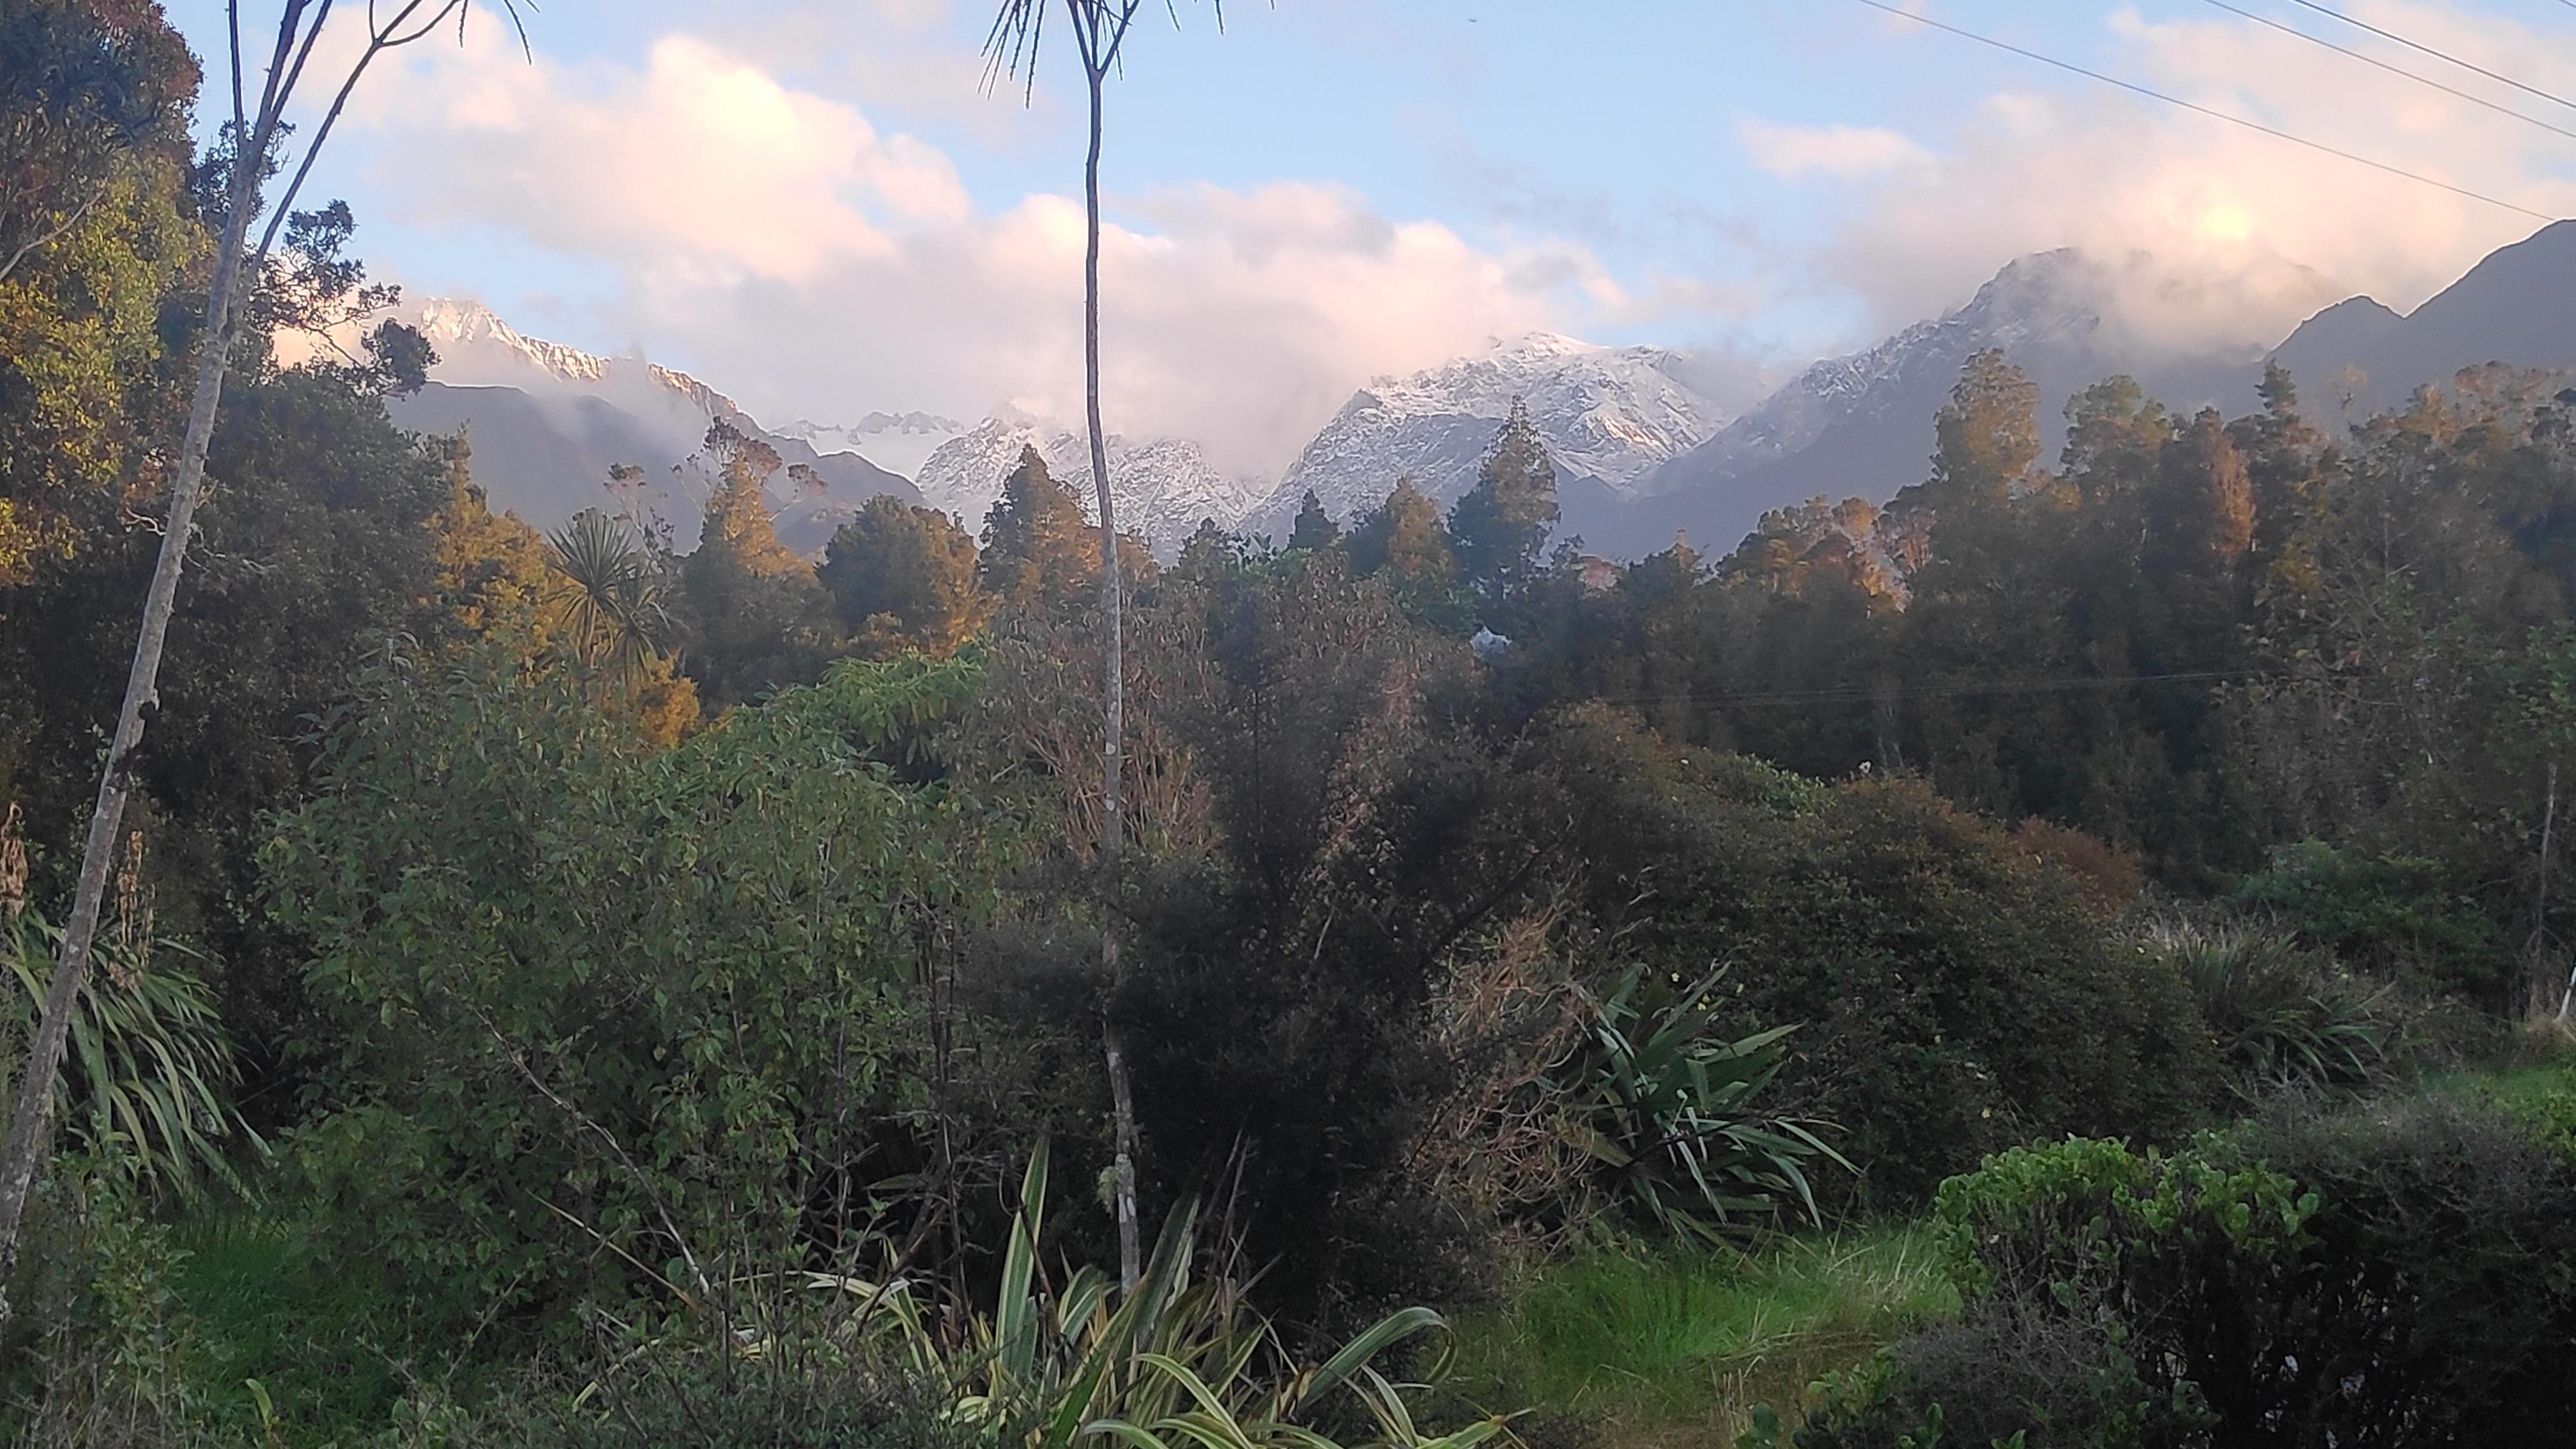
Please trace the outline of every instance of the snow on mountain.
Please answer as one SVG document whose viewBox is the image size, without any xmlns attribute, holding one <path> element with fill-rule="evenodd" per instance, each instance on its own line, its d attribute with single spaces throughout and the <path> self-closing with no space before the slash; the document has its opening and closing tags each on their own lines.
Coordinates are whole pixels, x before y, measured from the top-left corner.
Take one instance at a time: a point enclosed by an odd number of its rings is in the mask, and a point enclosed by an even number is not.
<svg viewBox="0 0 2576 1449">
<path fill-rule="evenodd" d="M 1282 537 L 1310 488 L 1334 517 L 1345 520 L 1376 506 L 1403 476 L 1443 503 L 1466 491 L 1514 397 L 1523 398 L 1565 481 L 1586 480 L 1622 497 L 1655 469 L 1706 441 L 1730 416 L 1693 354 L 1661 347 L 1600 347 L 1550 333 L 1532 333 L 1411 376 L 1373 378 L 1313 439 L 1270 496 L 1247 517 L 1246 529 Z"/>
<path fill-rule="evenodd" d="M 914 475 L 941 445 L 967 431 L 965 423 L 921 411 L 892 414 L 874 410 L 851 424 L 821 424 L 801 419 L 775 429 L 779 435 L 804 441 L 819 453 L 858 452 L 884 469 L 907 476 Z"/>
<path fill-rule="evenodd" d="M 468 434 L 473 474 L 496 504 L 543 528 L 556 527 L 578 510 L 607 503 L 606 480 L 611 465 L 633 464 L 646 470 L 648 505 L 660 512 L 684 547 L 695 540 L 702 501 L 673 469 L 700 450 L 711 423 L 720 418 L 776 447 L 783 462 L 822 486 L 818 496 L 783 469 L 775 486 L 782 537 L 803 552 L 814 553 L 866 498 L 882 493 L 914 498 L 910 483 L 849 444 L 844 433 L 865 433 L 869 419 L 854 429 L 767 430 L 728 396 L 689 374 L 636 358 L 610 358 L 525 335 L 479 302 L 429 298 L 408 301 L 393 314 L 427 336 L 439 356 L 428 388 L 387 402 L 396 423 L 425 432 Z M 901 436 L 906 421 L 872 413 L 888 436 Z M 942 422 L 912 414 L 916 429 Z"/>
<path fill-rule="evenodd" d="M 1203 520 L 1213 518 L 1221 527 L 1232 528 L 1267 490 L 1264 482 L 1230 477 L 1211 465 L 1196 443 L 1170 438 L 1131 440 L 1113 433 L 1107 440 L 1113 496 L 1122 529 L 1140 533 L 1158 557 L 1172 558 Z M 1097 519 L 1086 436 L 1032 417 L 995 417 L 939 445 L 917 472 L 914 480 L 926 503 L 952 513 L 968 530 L 979 532 L 1008 475 L 1017 468 L 1024 446 L 1035 445 L 1053 477 L 1069 484 L 1082 501 L 1086 516 Z"/>
</svg>

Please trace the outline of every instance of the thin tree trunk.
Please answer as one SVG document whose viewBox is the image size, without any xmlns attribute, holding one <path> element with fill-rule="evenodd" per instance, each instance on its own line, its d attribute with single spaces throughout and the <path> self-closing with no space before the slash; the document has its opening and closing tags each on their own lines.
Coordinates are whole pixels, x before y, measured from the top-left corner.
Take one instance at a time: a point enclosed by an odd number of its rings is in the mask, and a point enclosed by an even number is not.
<svg viewBox="0 0 2576 1449">
<path fill-rule="evenodd" d="M 237 178 L 209 289 L 204 343 L 160 549 L 148 590 L 124 699 L 89 825 L 81 873 L 4 1149 L 0 1147 L 0 1291 L 17 1263 L 20 1227 L 36 1168 L 51 1149 L 59 1073 L 75 1004 L 86 980 L 121 821 L 149 711 L 157 706 L 157 676 L 195 514 L 202 497 L 205 464 L 234 335 L 239 285 L 250 209 L 246 193 L 259 173 L 255 157 L 236 161 Z M 4 1291 L 0 1292 L 0 1325 L 10 1314 Z"/>
<path fill-rule="evenodd" d="M 2555 809 L 2558 786 L 2558 766 L 2554 760 L 2547 765 L 2547 789 L 2543 831 L 2540 846 L 2532 931 L 2526 948 L 2529 982 L 2529 1013 L 2535 1015 L 2546 1009 L 2545 994 L 2555 974 L 2547 966 L 2547 909 L 2553 858 Z"/>
<path fill-rule="evenodd" d="M 1099 187 L 1106 57 L 1096 39 L 1086 62 L 1090 107 L 1090 126 L 1085 178 L 1087 222 L 1085 322 L 1086 402 L 1090 452 L 1100 524 L 1101 590 L 1104 625 L 1104 775 L 1103 862 L 1113 868 L 1123 849 L 1123 598 L 1115 509 L 1107 460 L 1101 406 L 1100 323 L 1100 269 L 1101 233 Z M 1135 1164 L 1136 1124 L 1123 1043 L 1105 1008 L 1102 1041 L 1113 1098 L 1114 1130 L 1113 1196 L 1120 1251 L 1122 1289 L 1132 1294 L 1141 1279 L 1142 1259 Z M 1123 978 L 1115 931 L 1103 930 L 1103 965 L 1112 995 Z"/>
</svg>

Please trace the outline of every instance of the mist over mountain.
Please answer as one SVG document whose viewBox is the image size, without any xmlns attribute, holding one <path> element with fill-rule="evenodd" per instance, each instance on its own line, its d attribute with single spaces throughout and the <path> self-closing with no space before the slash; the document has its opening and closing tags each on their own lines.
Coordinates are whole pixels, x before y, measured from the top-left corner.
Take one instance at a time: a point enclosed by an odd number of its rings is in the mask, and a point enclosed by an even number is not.
<svg viewBox="0 0 2576 1449">
<path fill-rule="evenodd" d="M 468 436 L 472 475 L 497 508 L 515 511 L 536 527 L 552 529 L 583 509 L 607 504 L 610 466 L 630 463 L 644 469 L 644 504 L 665 521 L 682 548 L 695 545 L 703 497 L 677 466 L 700 450 L 709 425 L 720 417 L 777 448 L 784 465 L 776 485 L 780 537 L 799 552 L 818 553 L 836 526 L 870 496 L 888 494 L 918 502 L 910 481 L 846 445 L 863 437 L 907 438 L 936 429 L 946 420 L 876 414 L 847 429 L 802 422 L 780 431 L 763 427 L 728 396 L 687 374 L 638 359 L 604 357 L 523 334 L 478 302 L 423 298 L 397 309 L 396 318 L 423 331 L 441 358 L 427 388 L 387 401 L 395 423 L 415 431 Z M 802 466 L 820 486 L 819 491 L 792 492 L 788 470 Z"/>
<path fill-rule="evenodd" d="M 2174 409 L 2251 402 L 2262 354 L 2258 347 L 2214 352 L 2180 351 L 2151 339 L 2124 320 L 2123 301 L 2152 260 L 2138 255 L 2114 264 L 2066 248 L 2014 260 L 1957 310 L 1904 329 L 1867 350 L 1815 363 L 1757 406 L 1644 481 L 1635 498 L 1601 509 L 1566 508 L 1565 532 L 1581 535 L 1591 550 L 1613 557 L 1634 557 L 1666 548 L 1681 533 L 1703 550 L 1729 550 L 1767 511 L 1815 496 L 1883 498 L 1923 477 L 1934 445 L 1933 422 L 1969 355 L 1998 348 L 2038 384 L 2043 437 L 2051 433 L 2069 396 L 2094 382 L 2125 372 Z"/>
<path fill-rule="evenodd" d="M 2012 261 L 1965 306 L 1861 352 L 1817 363 L 1752 410 L 1642 483 L 1637 497 L 1601 507 L 1577 492 L 1566 497 L 1564 531 L 1611 558 L 1633 558 L 1667 547 L 1680 532 L 1705 551 L 1729 550 L 1770 510 L 1817 496 L 1883 499 L 1925 476 L 1934 443 L 1933 421 L 1968 355 L 1998 348 L 2039 386 L 2042 434 L 2053 456 L 2067 398 L 2093 382 L 2124 373 L 2177 413 L 2213 406 L 2232 414 L 2253 408 L 2265 360 L 2276 358 L 2292 371 L 2307 411 L 2329 425 L 2350 422 L 2403 403 L 2417 389 L 2486 363 L 2543 369 L 2576 365 L 2576 223 L 2560 222 L 2497 252 L 2410 314 L 2401 315 L 2369 297 L 2353 297 L 2322 309 L 2274 349 L 2192 350 L 2160 343 L 2123 319 L 2138 305 L 2134 278 L 2154 265 L 2141 255 L 2115 265 L 2068 249 Z"/>
</svg>

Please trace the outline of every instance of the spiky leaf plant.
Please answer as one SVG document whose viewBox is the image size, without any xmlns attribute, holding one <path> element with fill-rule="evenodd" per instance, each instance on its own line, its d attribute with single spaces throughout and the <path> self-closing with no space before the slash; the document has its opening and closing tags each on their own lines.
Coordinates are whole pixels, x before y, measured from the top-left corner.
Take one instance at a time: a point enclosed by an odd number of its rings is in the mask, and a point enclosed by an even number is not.
<svg viewBox="0 0 2576 1449">
<path fill-rule="evenodd" d="M 1027 1168 L 993 1306 L 964 1315 L 962 1329 L 928 1308 L 901 1280 L 872 1283 L 817 1273 L 808 1280 L 817 1289 L 862 1295 L 911 1373 L 941 1389 L 959 1417 L 1033 1449 L 1062 1449 L 1093 1440 L 1153 1449 L 1184 1445 L 1201 1449 L 1347 1449 L 1311 1426 L 1312 1411 L 1334 1390 L 1350 1388 L 1380 1427 L 1378 1437 L 1348 1449 L 1469 1449 L 1502 1431 L 1501 1419 L 1484 1420 L 1440 1438 L 1416 1431 L 1401 1387 L 1377 1372 L 1373 1363 L 1393 1347 L 1446 1324 L 1430 1309 L 1414 1307 L 1388 1315 L 1317 1365 L 1299 1367 L 1272 1325 L 1244 1303 L 1237 1284 L 1196 1275 L 1197 1210 L 1185 1202 L 1169 1218 L 1134 1292 L 1121 1297 L 1111 1276 L 1086 1265 L 1050 1289 L 1038 1257 L 1048 1169 L 1043 1146 Z"/>
<path fill-rule="evenodd" d="M 120 933 L 106 933 L 94 950 L 103 969 L 86 980 L 78 1000 L 61 1087 L 68 1094 L 69 1126 L 76 1139 L 93 1150 L 112 1143 L 131 1159 L 141 1181 L 192 1196 L 212 1181 L 235 1181 L 227 1150 L 236 1144 L 262 1146 L 226 1098 L 237 1077 L 234 1048 L 219 1019 L 212 992 L 200 977 L 180 964 L 198 958 L 185 947 L 166 941 L 128 942 Z M 0 959 L 16 988 L 7 1001 L 14 1035 L 23 1042 L 40 1007 L 62 932 L 28 907 L 12 918 L 0 913 Z"/>
<path fill-rule="evenodd" d="M 1793 1206 L 1812 1222 L 1821 1222 L 1807 1168 L 1819 1159 L 1851 1171 L 1853 1166 L 1819 1136 L 1816 1123 L 1774 1112 L 1757 1101 L 1786 1063 L 1789 1025 L 1730 1040 L 1713 1033 L 1721 971 L 1676 991 L 1660 992 L 1643 967 L 1630 967 L 1605 995 L 1584 994 L 1590 1020 L 1583 1042 L 1545 1081 L 1562 1099 L 1564 1129 L 1650 1220 L 1665 1228 L 1713 1238 L 1724 1224 L 1745 1218 L 1776 1219 Z"/>
</svg>

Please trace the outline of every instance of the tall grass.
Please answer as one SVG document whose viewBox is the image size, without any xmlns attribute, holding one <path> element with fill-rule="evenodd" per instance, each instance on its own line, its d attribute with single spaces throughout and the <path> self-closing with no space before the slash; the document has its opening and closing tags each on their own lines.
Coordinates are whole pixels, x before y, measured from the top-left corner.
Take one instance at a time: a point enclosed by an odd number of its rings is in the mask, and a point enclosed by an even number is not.
<svg viewBox="0 0 2576 1449">
<path fill-rule="evenodd" d="M 1465 1318 L 1458 1324 L 1456 1384 L 1493 1402 L 1536 1403 L 1592 1425 L 1602 1449 L 1661 1449 L 1734 1443 L 1756 1404 L 1795 1402 L 1807 1384 L 1827 1372 L 1852 1366 L 1914 1326 L 1955 1311 L 1957 1301 L 1924 1228 L 1904 1225 L 1785 1240 L 1751 1254 L 1681 1249 L 1649 1255 L 1606 1253 L 1535 1269 L 1499 1309 Z"/>
</svg>

